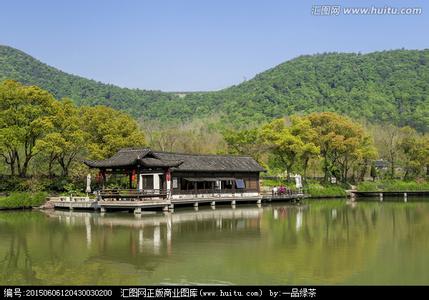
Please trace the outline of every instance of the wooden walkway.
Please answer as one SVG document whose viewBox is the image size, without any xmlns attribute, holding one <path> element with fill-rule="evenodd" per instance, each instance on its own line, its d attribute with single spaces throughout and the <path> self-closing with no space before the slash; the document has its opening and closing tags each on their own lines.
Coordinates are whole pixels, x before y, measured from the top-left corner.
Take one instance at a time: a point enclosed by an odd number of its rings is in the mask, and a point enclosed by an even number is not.
<svg viewBox="0 0 429 300">
<path fill-rule="evenodd" d="M 348 190 L 347 193 L 349 197 L 353 200 L 355 200 L 358 198 L 367 198 L 371 197 L 374 198 L 378 198 L 381 202 L 386 197 L 398 198 L 402 198 L 405 202 L 407 201 L 409 196 L 417 197 L 420 196 L 429 196 L 429 191 L 374 191 L 366 191 Z"/>
<path fill-rule="evenodd" d="M 213 208 L 219 204 L 229 204 L 234 206 L 240 203 L 255 203 L 260 205 L 264 202 L 271 202 L 275 201 L 282 202 L 297 202 L 306 196 L 302 194 L 286 194 L 282 195 L 262 194 L 251 196 L 230 196 L 226 197 L 222 195 L 206 195 L 203 197 L 192 197 L 192 195 L 182 198 L 164 199 L 161 197 L 150 197 L 131 199 L 133 198 L 122 198 L 118 200 L 114 197 L 101 200 L 90 199 L 86 197 L 57 197 L 51 198 L 47 207 L 62 208 L 67 208 L 71 210 L 78 209 L 91 209 L 96 210 L 100 209 L 101 213 L 111 210 L 130 210 L 137 214 L 141 213 L 142 210 L 161 209 L 165 211 L 173 210 L 175 206 L 184 205 L 188 205 L 196 207 L 200 205 L 209 205 Z"/>
<path fill-rule="evenodd" d="M 390 192 L 382 191 L 364 191 L 366 192 L 360 191 L 349 191 L 357 196 L 364 197 L 378 197 L 381 193 L 385 196 L 404 196 L 402 195 L 406 194 L 409 196 L 425 196 L 429 195 L 429 191 L 388 191 Z"/>
</svg>

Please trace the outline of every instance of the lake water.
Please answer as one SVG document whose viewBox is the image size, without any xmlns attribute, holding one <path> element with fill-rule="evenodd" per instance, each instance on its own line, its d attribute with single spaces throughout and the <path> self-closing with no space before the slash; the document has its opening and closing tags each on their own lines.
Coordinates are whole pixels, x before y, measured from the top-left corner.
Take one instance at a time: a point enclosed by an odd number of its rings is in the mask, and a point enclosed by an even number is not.
<svg viewBox="0 0 429 300">
<path fill-rule="evenodd" d="M 406 203 L 386 199 L 381 203 L 376 200 L 361 201 L 353 203 L 343 200 L 307 200 L 298 205 L 287 204 L 265 205 L 259 208 L 255 205 L 239 205 L 234 209 L 227 206 L 218 206 L 214 211 L 209 207 L 175 209 L 174 213 L 161 213 L 147 214 L 137 217 L 129 213 L 101 213 L 60 211 L 38 212 L 0 212 L 0 284 L 36 284 L 40 285 L 67 284 L 113 284 L 117 285 L 174 284 L 339 284 L 429 284 L 429 199 L 411 200 Z"/>
</svg>

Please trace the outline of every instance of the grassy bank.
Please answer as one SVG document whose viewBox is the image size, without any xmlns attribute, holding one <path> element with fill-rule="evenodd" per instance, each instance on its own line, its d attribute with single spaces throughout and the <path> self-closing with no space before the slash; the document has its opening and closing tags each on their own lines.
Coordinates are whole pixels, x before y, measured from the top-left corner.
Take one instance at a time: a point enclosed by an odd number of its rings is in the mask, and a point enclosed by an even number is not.
<svg viewBox="0 0 429 300">
<path fill-rule="evenodd" d="M 23 192 L 15 192 L 5 197 L 0 197 L 0 209 L 10 209 L 27 208 L 36 207 L 42 205 L 45 201 L 48 193 L 43 192 L 33 193 L 35 194 Z"/>
<path fill-rule="evenodd" d="M 357 185 L 357 190 L 362 192 L 377 191 L 383 191 L 387 192 L 398 191 L 429 191 L 429 181 L 423 181 L 419 182 L 415 181 L 390 180 L 381 180 L 383 181 L 367 182 L 363 182 Z"/>
<path fill-rule="evenodd" d="M 310 183 L 305 187 L 304 188 L 304 193 L 309 195 L 313 198 L 334 197 L 346 197 L 346 193 L 344 188 L 342 186 L 338 185 L 322 185 L 318 183 Z"/>
</svg>

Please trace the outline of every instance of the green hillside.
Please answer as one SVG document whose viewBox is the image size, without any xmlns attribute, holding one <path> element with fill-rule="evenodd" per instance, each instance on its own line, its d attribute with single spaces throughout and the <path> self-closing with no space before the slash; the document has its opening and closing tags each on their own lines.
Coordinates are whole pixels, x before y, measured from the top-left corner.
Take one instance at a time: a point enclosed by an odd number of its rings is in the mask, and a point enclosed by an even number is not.
<svg viewBox="0 0 429 300">
<path fill-rule="evenodd" d="M 412 50 L 396 50 L 392 51 L 377 52 L 364 55 L 356 54 L 333 53 L 299 57 L 279 65 L 242 84 L 221 91 L 207 94 L 186 96 L 190 107 L 197 107 L 202 112 L 220 111 L 226 114 L 224 118 L 237 124 L 247 124 L 249 120 L 258 121 L 294 113 L 306 113 L 318 111 L 332 111 L 351 116 L 356 119 L 364 119 L 375 122 L 391 122 L 400 126 L 409 125 L 423 131 L 429 131 L 429 50 L 416 51 Z"/>
<path fill-rule="evenodd" d="M 68 97 L 74 100 L 77 104 L 84 105 L 104 105 L 128 112 L 134 116 L 140 116 L 142 112 L 147 111 L 151 104 L 156 101 L 163 102 L 167 102 L 172 98 L 177 99 L 174 95 L 158 91 L 149 91 L 134 89 L 121 88 L 110 84 L 106 84 L 74 75 L 68 74 L 41 62 L 21 51 L 7 46 L 0 46 L 0 80 L 7 79 L 13 79 L 25 84 L 37 85 L 49 91 L 54 94 L 56 98 Z"/>
<path fill-rule="evenodd" d="M 170 120 L 187 120 L 197 117 L 219 115 L 225 124 L 232 124 L 236 126 L 246 126 L 268 120 L 275 117 L 297 113 L 307 113 L 317 111 L 333 111 L 373 122 L 390 122 L 400 126 L 409 125 L 425 132 L 429 131 L 429 50 L 400 50 L 377 52 L 365 54 L 332 53 L 298 57 L 257 75 L 252 79 L 240 84 L 217 92 L 191 93 L 182 98 L 170 93 L 127 89 L 101 83 L 65 73 L 49 66 L 16 49 L 0 45 L 0 79 L 11 78 L 27 84 L 34 84 L 50 91 L 58 98 L 68 96 L 77 103 L 91 105 L 102 104 L 126 111 L 137 117 L 143 116 L 147 119 Z"/>
</svg>

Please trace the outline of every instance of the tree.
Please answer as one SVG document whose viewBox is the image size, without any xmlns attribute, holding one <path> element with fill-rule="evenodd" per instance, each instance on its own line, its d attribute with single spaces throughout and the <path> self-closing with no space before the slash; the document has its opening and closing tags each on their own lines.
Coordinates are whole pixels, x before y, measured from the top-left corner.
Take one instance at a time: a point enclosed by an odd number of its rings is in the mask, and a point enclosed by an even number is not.
<svg viewBox="0 0 429 300">
<path fill-rule="evenodd" d="M 377 171 L 373 162 L 371 165 L 370 174 L 371 178 L 372 176 L 372 178 L 374 182 L 377 176 Z"/>
<path fill-rule="evenodd" d="M 278 161 L 286 168 L 289 179 L 290 173 L 297 170 L 300 163 L 303 162 L 305 173 L 307 168 L 309 157 L 319 154 L 319 149 L 313 142 L 315 132 L 310 128 L 310 124 L 308 121 L 298 117 L 293 117 L 291 126 L 288 126 L 285 119 L 277 119 L 261 127 L 260 132 L 261 139 L 275 157 L 274 161 Z"/>
<path fill-rule="evenodd" d="M 311 126 L 311 122 L 307 118 L 303 117 L 296 116 L 292 116 L 291 119 L 292 120 L 291 133 L 296 136 L 300 138 L 303 143 L 302 148 L 301 157 L 303 169 L 303 174 L 305 179 L 307 177 L 307 173 L 308 165 L 310 159 L 319 155 L 320 153 L 320 148 L 316 144 L 317 134 L 315 130 Z"/>
<path fill-rule="evenodd" d="M 323 159 L 324 180 L 328 182 L 329 176 L 333 175 L 339 178 L 343 182 L 348 182 L 348 178 L 349 170 L 360 161 L 364 163 L 365 169 L 370 157 L 374 157 L 375 151 L 370 140 L 360 125 L 353 122 L 347 118 L 331 112 L 325 112 L 321 113 L 313 113 L 307 116 L 316 134 L 315 144 L 320 148 L 320 153 Z"/>
<path fill-rule="evenodd" d="M 111 156 L 117 152 L 120 148 L 131 147 L 140 147 L 145 145 L 145 138 L 143 133 L 139 128 L 137 122 L 131 117 L 126 114 L 104 106 L 97 106 L 93 107 L 81 107 L 82 129 L 88 134 L 88 138 L 86 141 L 90 159 L 103 159 Z"/>
<path fill-rule="evenodd" d="M 35 86 L 26 86 L 14 81 L 8 80 L 0 83 L 0 145 L 1 155 L 6 163 L 10 166 L 11 174 L 16 175 L 15 169 L 21 177 L 26 177 L 30 161 L 38 152 L 36 146 L 37 141 L 41 139 L 44 135 L 52 129 L 53 125 L 52 123 L 55 113 L 53 96 L 47 92 Z"/>
<path fill-rule="evenodd" d="M 265 151 L 267 147 L 263 143 L 261 139 L 260 132 L 258 128 L 254 128 L 238 131 L 234 131 L 230 130 L 224 131 L 223 135 L 225 140 L 227 144 L 227 151 L 231 154 L 247 155 L 252 156 L 256 160 L 260 162 L 261 160 L 261 156 Z"/>
<path fill-rule="evenodd" d="M 390 178 L 395 178 L 395 170 L 399 161 L 401 151 L 399 145 L 402 138 L 402 133 L 399 128 L 391 124 L 386 124 L 382 125 L 372 126 L 372 135 L 374 136 L 375 142 L 379 151 L 381 158 L 385 159 L 389 163 L 390 167 Z"/>
<path fill-rule="evenodd" d="M 56 114 L 53 122 L 54 126 L 52 132 L 48 134 L 42 139 L 38 141 L 37 148 L 48 156 L 48 172 L 50 176 L 54 175 L 52 170 L 55 160 L 62 169 L 61 176 L 68 176 L 70 166 L 75 160 L 79 153 L 84 153 L 86 149 L 85 141 L 88 139 L 88 134 L 82 130 L 83 126 L 83 120 L 81 117 L 79 109 L 68 99 L 63 99 L 65 100 L 55 102 L 54 105 Z"/>
<path fill-rule="evenodd" d="M 404 178 L 405 180 L 419 176 L 423 171 L 426 165 L 429 161 L 429 149 L 428 140 L 424 137 L 420 136 L 413 128 L 409 127 L 405 127 L 401 129 L 402 138 L 399 144 L 399 149 L 402 151 L 404 171 Z"/>
</svg>

